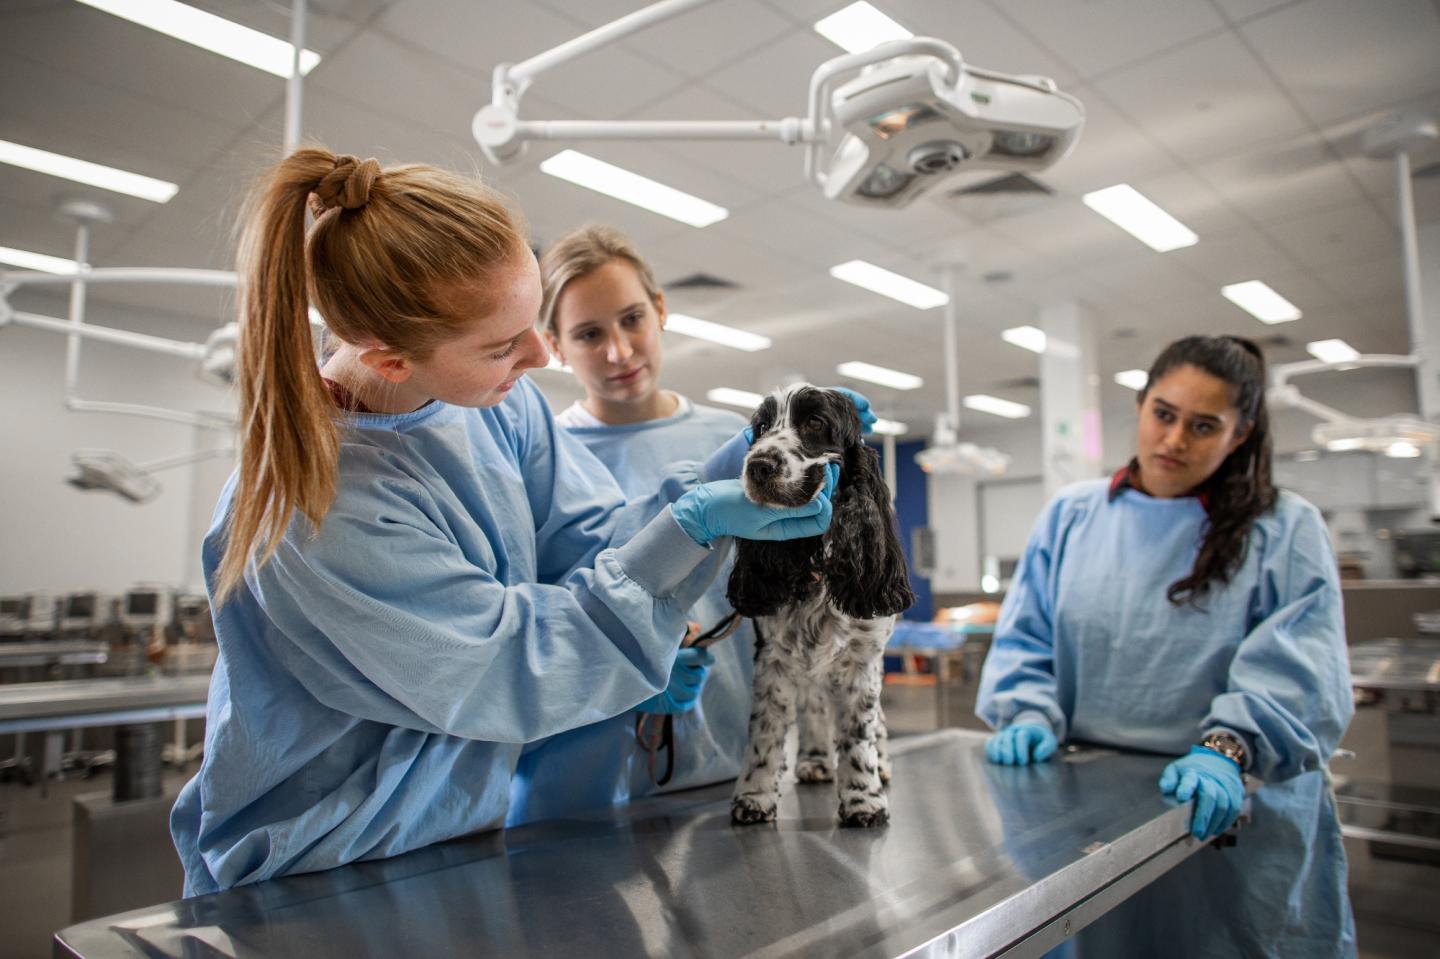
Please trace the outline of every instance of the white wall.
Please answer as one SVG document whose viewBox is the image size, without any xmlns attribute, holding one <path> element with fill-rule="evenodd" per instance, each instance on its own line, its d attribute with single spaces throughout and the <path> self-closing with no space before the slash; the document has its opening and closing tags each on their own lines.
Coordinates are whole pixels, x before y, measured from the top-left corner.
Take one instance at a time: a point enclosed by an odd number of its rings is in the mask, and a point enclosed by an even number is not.
<svg viewBox="0 0 1440 959">
<path fill-rule="evenodd" d="M 0 328 L 0 404 L 8 411 L 0 423 L 0 593 L 43 590 L 55 593 L 84 589 L 120 591 L 142 580 L 199 588 L 199 544 L 230 463 L 216 460 L 201 468 L 182 467 L 156 474 L 164 488 L 157 498 L 139 506 L 108 492 L 82 492 L 63 482 L 72 472 L 69 455 L 78 448 L 112 448 L 138 464 L 196 449 L 198 431 L 186 425 L 116 415 L 69 412 L 62 406 L 65 336 L 12 325 Z M 188 360 L 90 341 L 83 346 L 79 380 L 81 397 L 192 410 L 234 410 L 229 393 L 195 379 Z M 157 316 L 91 302 L 86 321 L 179 339 L 203 342 L 216 317 Z M 59 317 L 67 315 L 65 299 L 22 291 L 11 296 L 14 308 Z M 230 444 L 224 434 L 209 434 L 200 442 Z"/>
</svg>

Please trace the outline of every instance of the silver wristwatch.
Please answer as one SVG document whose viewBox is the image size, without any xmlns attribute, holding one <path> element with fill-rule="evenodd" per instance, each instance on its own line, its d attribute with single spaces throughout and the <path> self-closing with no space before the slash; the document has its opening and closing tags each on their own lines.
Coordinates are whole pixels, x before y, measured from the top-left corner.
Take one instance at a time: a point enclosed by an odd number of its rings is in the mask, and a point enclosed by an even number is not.
<svg viewBox="0 0 1440 959">
<path fill-rule="evenodd" d="M 1244 771 L 1247 755 L 1244 744 L 1235 736 L 1222 732 L 1216 732 L 1205 736 L 1199 744 L 1232 760 Z"/>
</svg>

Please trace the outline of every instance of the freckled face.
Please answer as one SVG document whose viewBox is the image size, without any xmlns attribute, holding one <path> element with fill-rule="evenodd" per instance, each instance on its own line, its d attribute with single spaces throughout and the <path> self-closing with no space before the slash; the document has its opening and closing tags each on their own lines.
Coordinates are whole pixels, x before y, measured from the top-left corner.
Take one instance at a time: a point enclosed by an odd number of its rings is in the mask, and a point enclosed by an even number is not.
<svg viewBox="0 0 1440 959">
<path fill-rule="evenodd" d="M 534 326 L 541 300 L 540 276 L 535 259 L 528 252 L 516 258 L 516 262 L 489 275 L 483 284 L 446 291 L 446 310 L 460 316 L 475 315 L 475 321 L 465 333 L 435 349 L 429 357 L 414 362 L 411 385 L 434 398 L 453 405 L 476 408 L 493 406 L 501 402 L 526 370 L 545 366 L 549 359 L 548 350 Z"/>
<path fill-rule="evenodd" d="M 1139 463 L 1141 489 L 1156 498 L 1172 498 L 1187 495 L 1213 475 L 1233 451 L 1249 436 L 1249 424 L 1242 425 L 1240 412 L 1233 404 L 1231 388 L 1225 381 L 1189 364 L 1174 368 L 1149 387 L 1140 401 L 1135 452 Z"/>
</svg>

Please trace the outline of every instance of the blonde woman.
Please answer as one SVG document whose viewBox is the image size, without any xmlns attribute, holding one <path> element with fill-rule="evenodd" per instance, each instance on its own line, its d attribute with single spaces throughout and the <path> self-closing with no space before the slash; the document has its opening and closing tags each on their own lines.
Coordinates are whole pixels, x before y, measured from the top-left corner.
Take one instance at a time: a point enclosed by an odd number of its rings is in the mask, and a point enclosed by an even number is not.
<svg viewBox="0 0 1440 959">
<path fill-rule="evenodd" d="M 828 494 L 792 511 L 761 510 L 746 501 L 734 477 L 747 444 L 738 436 L 705 463 L 676 468 L 649 499 L 627 504 L 604 467 L 554 423 L 544 399 L 522 374 L 548 360 L 534 322 L 542 298 L 538 270 L 515 212 L 480 184 L 423 166 L 394 166 L 302 148 L 269 171 L 253 196 L 241 245 L 240 464 L 220 499 L 202 554 L 220 651 L 211 688 L 204 764 L 178 798 L 171 824 L 190 895 L 397 853 L 503 822 L 521 745 L 622 713 L 678 681 L 672 668 L 689 609 L 708 586 L 731 535 L 785 539 L 819 534 L 830 522 Z M 306 313 L 312 301 L 326 318 L 338 347 L 317 370 Z"/>
</svg>

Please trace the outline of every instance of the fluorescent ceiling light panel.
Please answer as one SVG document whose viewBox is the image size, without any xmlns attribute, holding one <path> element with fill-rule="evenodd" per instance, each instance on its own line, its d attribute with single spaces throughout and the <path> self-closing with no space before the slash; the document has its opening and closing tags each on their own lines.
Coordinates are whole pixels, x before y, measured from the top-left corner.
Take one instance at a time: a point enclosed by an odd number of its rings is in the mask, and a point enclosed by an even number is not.
<svg viewBox="0 0 1440 959">
<path fill-rule="evenodd" d="M 709 390 L 706 395 L 710 401 L 752 410 L 759 406 L 764 398 L 761 394 L 735 389 L 723 387 Z"/>
<path fill-rule="evenodd" d="M 1221 291 L 1224 296 L 1262 322 L 1270 325 L 1299 319 L 1303 316 L 1300 310 L 1262 281 L 1254 280 L 1224 286 Z"/>
<path fill-rule="evenodd" d="M 1421 449 L 1413 443 L 1401 440 L 1390 444 L 1384 451 L 1385 456 L 1393 458 L 1413 458 L 1421 456 Z"/>
<path fill-rule="evenodd" d="M 772 341 L 767 337 L 682 314 L 671 313 L 666 316 L 665 330 L 723 345 L 734 349 L 752 352 L 767 349 L 772 345 Z"/>
<path fill-rule="evenodd" d="M 35 271 L 65 275 L 71 275 L 77 273 L 77 263 L 72 260 L 5 247 L 0 247 L 0 263 Z"/>
<path fill-rule="evenodd" d="M 1046 347 L 1046 334 L 1041 330 L 1035 327 L 1026 325 L 1002 331 L 1002 339 L 1009 343 L 1038 354 L 1044 354 Z"/>
<path fill-rule="evenodd" d="M 1086 194 L 1081 198 L 1086 205 L 1159 252 L 1165 252 L 1198 243 L 1198 236 L 1186 226 L 1127 184 L 1120 184 Z"/>
<path fill-rule="evenodd" d="M 860 0 L 817 22 L 814 26 L 815 31 L 851 54 L 864 52 L 884 42 L 911 38 L 914 34 L 869 3 Z"/>
<path fill-rule="evenodd" d="M 1113 381 L 1122 386 L 1137 391 L 1143 390 L 1148 382 L 1148 371 L 1141 369 L 1132 369 L 1116 373 Z"/>
<path fill-rule="evenodd" d="M 882 418 L 878 418 L 872 427 L 874 433 L 884 435 L 902 435 L 908 432 L 908 425 L 902 422 L 894 421 Z"/>
<path fill-rule="evenodd" d="M 1015 419 L 1028 417 L 1031 413 L 1031 408 L 1026 405 L 983 394 L 964 396 L 963 405 L 970 409 L 1006 418 Z"/>
<path fill-rule="evenodd" d="M 168 202 L 178 191 L 178 186 L 173 183 L 30 147 L 0 139 L 0 162 L 116 192 L 160 203 Z"/>
<path fill-rule="evenodd" d="M 840 375 L 900 390 L 912 390 L 923 386 L 923 379 L 915 375 L 862 362 L 854 361 L 839 364 L 836 369 Z"/>
<path fill-rule="evenodd" d="M 288 42 L 173 0 L 79 0 L 84 4 L 182 41 L 283 78 L 289 78 L 292 74 L 293 46 Z M 308 49 L 300 52 L 301 75 L 308 74 L 320 61 L 320 55 Z"/>
<path fill-rule="evenodd" d="M 540 169 L 545 173 L 701 229 L 729 217 L 727 209 L 574 150 L 565 150 L 541 162 Z"/>
<path fill-rule="evenodd" d="M 829 271 L 831 276 L 919 309 L 930 309 L 950 302 L 948 295 L 937 289 L 861 260 L 856 259 L 833 267 Z"/>
<path fill-rule="evenodd" d="M 1330 363 L 1340 363 L 1353 361 L 1359 358 L 1360 353 L 1342 339 L 1328 339 L 1306 343 L 1306 349 L 1310 354 L 1323 362 Z"/>
</svg>

